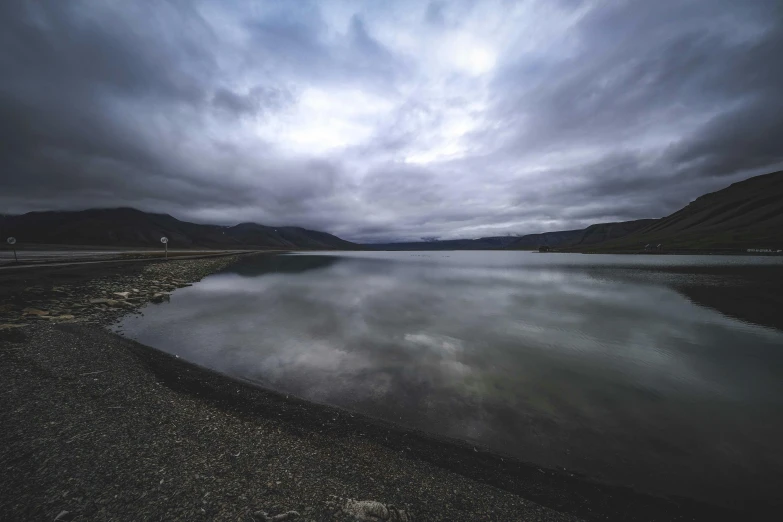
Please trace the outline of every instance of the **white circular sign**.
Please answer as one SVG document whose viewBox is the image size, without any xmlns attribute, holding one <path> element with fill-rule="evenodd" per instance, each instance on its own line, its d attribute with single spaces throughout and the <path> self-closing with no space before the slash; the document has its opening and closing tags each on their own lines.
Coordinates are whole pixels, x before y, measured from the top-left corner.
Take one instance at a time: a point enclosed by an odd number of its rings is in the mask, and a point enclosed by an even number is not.
<svg viewBox="0 0 783 522">
<path fill-rule="evenodd" d="M 161 237 L 160 241 L 164 244 L 168 243 L 168 238 L 166 237 Z"/>
<path fill-rule="evenodd" d="M 8 237 L 7 239 L 7 243 L 11 245 L 14 245 L 16 242 L 16 238 L 12 237 Z"/>
</svg>

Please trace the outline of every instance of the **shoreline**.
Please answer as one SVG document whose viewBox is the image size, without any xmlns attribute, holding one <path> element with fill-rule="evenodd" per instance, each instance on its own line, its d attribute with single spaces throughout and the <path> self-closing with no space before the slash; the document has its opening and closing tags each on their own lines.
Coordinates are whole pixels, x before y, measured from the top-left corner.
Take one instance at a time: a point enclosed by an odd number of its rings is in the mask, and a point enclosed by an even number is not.
<svg viewBox="0 0 783 522">
<path fill-rule="evenodd" d="M 381 502 L 388 508 L 416 516 L 388 520 L 497 521 L 525 519 L 572 522 L 579 519 L 548 509 L 511 493 L 448 471 L 381 442 L 380 437 L 394 438 L 396 433 L 334 409 L 290 398 L 236 381 L 95 327 L 72 324 L 42 324 L 1 333 L 0 368 L 4 373 L 0 467 L 0 510 L 11 520 L 53 519 L 65 511 L 69 520 L 115 519 L 214 520 L 264 520 L 293 511 L 300 515 L 291 520 L 355 520 L 343 512 L 350 499 Z"/>
<path fill-rule="evenodd" d="M 151 260 L 85 263 L 28 267 L 22 271 L 7 269 L 0 270 L 0 330 L 43 322 L 100 324 L 106 326 L 127 313 L 133 313 L 149 302 L 163 302 L 174 290 L 187 286 L 230 265 L 240 257 L 248 254 L 233 254 L 194 259 Z"/>
<path fill-rule="evenodd" d="M 313 431 L 324 427 L 336 434 L 348 436 L 358 433 L 363 437 L 409 457 L 423 461 L 471 479 L 515 494 L 558 512 L 598 520 L 667 520 L 671 519 L 714 520 L 716 516 L 732 512 L 729 508 L 714 506 L 686 498 L 667 498 L 645 494 L 626 487 L 601 483 L 569 472 L 541 467 L 469 442 L 426 432 L 381 419 L 326 404 L 318 403 L 264 387 L 256 383 L 224 374 L 195 364 L 149 346 L 117 336 L 132 344 L 130 348 L 162 382 L 173 389 L 198 396 L 230 411 L 250 417 L 276 415 L 293 425 Z"/>
<path fill-rule="evenodd" d="M 226 419 L 253 427 L 273 423 L 278 430 L 277 448 L 314 438 L 346 450 L 338 458 L 321 455 L 319 478 L 350 476 L 359 479 L 342 488 L 315 488 L 310 506 L 302 506 L 295 488 L 284 490 L 268 480 L 263 485 L 275 500 L 291 499 L 290 506 L 260 504 L 271 515 L 284 508 L 311 509 L 310 518 L 302 512 L 301 520 L 338 520 L 325 495 L 380 501 L 404 506 L 420 520 L 515 520 L 519 519 L 574 520 L 569 514 L 590 520 L 707 520 L 726 515 L 730 511 L 684 499 L 663 499 L 550 470 L 475 448 L 472 444 L 431 435 L 325 405 L 308 402 L 209 370 L 104 330 L 102 326 L 130 310 L 125 307 L 105 309 L 102 305 L 97 318 L 84 324 L 68 324 L 72 319 L 57 321 L 37 320 L 34 324 L 0 330 L 0 340 L 10 348 L 1 352 L 4 373 L 37 376 L 30 384 L 40 391 L 17 396 L 17 400 L 29 406 L 31 401 L 57 406 L 49 397 L 59 397 L 61 385 L 79 388 L 82 380 L 101 382 L 116 373 L 117 380 L 128 376 L 151 402 L 141 410 L 148 416 L 159 408 L 161 391 L 175 411 L 170 414 L 186 421 L 193 409 L 214 411 Z M 17 430 L 5 443 L 0 462 L 13 471 L 6 475 L 13 481 L 14 470 L 37 462 L 35 451 L 48 453 L 44 461 L 68 459 L 66 455 L 53 455 L 44 448 L 32 448 L 27 435 Z M 4 512 L 39 516 L 44 511 L 29 511 L 32 506 L 20 506 L 19 499 L 40 500 L 51 495 L 51 487 L 36 492 L 37 482 L 46 478 L 34 475 L 16 478 L 19 485 L 3 485 L 2 492 L 17 491 L 0 503 Z M 47 426 L 15 415 L 20 405 L 12 400 L 1 411 L 4 425 L 25 424 L 29 434 Z M 346 462 L 355 460 L 350 448 L 362 448 L 374 464 L 357 472 L 344 468 Z M 92 354 L 87 362 L 103 359 L 105 368 L 68 373 L 66 366 L 86 361 L 80 358 Z M 72 389 L 67 403 L 80 409 L 93 408 L 94 390 L 82 398 Z M 132 430 L 133 417 L 123 420 L 124 398 L 113 398 L 112 412 L 125 429 Z M 440 478 L 419 493 L 405 487 L 426 482 L 419 472 L 423 470 Z M 75 361 L 61 353 L 67 346 L 84 343 L 84 353 L 71 353 Z M 44 354 L 59 359 L 58 374 L 46 369 Z M 177 447 L 178 442 L 164 439 L 151 442 L 165 451 Z M 239 453 L 253 449 L 253 438 L 238 438 Z M 213 265 L 193 269 L 194 279 L 220 269 Z M 235 470 L 226 471 L 229 484 L 247 482 Z M 140 447 L 137 442 L 126 447 L 125 458 L 130 458 Z M 68 450 L 83 439 L 69 437 L 62 448 Z M 80 425 L 100 422 L 74 414 Z M 87 461 L 94 461 L 97 453 L 86 445 Z M 46 413 L 60 419 L 68 409 Z M 204 458 L 204 448 L 193 447 L 194 454 Z M 397 469 L 392 478 L 377 470 Z M 754 517 L 755 510 L 750 506 L 743 518 Z M 126 518 L 111 509 L 104 514 Z M 278 451 L 277 458 L 286 459 L 286 451 Z M 13 387 L 3 395 L 14 397 Z M 39 353 L 26 353 L 35 346 Z M 85 517 L 91 511 L 82 505 Z M 201 507 L 191 513 L 198 517 Z M 213 500 L 221 493 L 211 492 Z M 764 514 L 761 506 L 756 517 Z M 212 431 L 223 429 L 220 423 Z"/>
</svg>

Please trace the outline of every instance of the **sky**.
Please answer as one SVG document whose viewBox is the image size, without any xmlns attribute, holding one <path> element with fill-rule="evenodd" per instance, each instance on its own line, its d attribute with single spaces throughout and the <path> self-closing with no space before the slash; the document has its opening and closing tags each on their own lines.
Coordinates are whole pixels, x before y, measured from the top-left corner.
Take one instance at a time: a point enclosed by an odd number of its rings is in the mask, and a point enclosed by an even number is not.
<svg viewBox="0 0 783 522">
<path fill-rule="evenodd" d="M 581 228 L 595 223 L 665 216 L 700 196 L 750 176 L 783 169 L 783 4 L 778 0 L 646 0 L 324 1 L 5 0 L 0 3 L 0 212 L 16 214 L 36 210 L 132 207 L 202 223 L 229 224 L 250 221 L 271 225 L 295 225 L 326 231 L 358 242 L 469 238 Z"/>
</svg>

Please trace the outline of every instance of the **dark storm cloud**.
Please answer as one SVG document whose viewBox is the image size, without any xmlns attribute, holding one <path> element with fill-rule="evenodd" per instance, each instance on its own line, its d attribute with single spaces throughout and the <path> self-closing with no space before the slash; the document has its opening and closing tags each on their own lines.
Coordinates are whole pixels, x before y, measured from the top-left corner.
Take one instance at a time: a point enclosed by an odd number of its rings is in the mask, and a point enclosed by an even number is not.
<svg viewBox="0 0 783 522">
<path fill-rule="evenodd" d="M 724 176 L 732 174 L 743 169 L 763 167 L 783 161 L 783 147 L 780 142 L 783 137 L 783 98 L 770 92 L 769 96 L 760 95 L 734 109 L 717 116 L 701 128 L 699 133 L 685 140 L 672 149 L 670 158 L 674 164 L 683 166 L 684 173 L 705 176 Z M 778 92 L 783 92 L 783 85 Z"/>
<path fill-rule="evenodd" d="M 178 9 L 164 25 L 175 34 L 137 31 L 135 21 L 111 19 L 111 25 L 97 17 L 84 19 L 76 4 L 52 2 L 39 9 L 36 4 L 23 2 L 15 6 L 5 4 L 3 46 L 10 51 L 2 54 L 2 69 L 14 72 L 3 81 L 0 103 L 4 194 L 0 195 L 8 211 L 23 211 L 25 207 L 58 208 L 123 205 L 127 204 L 160 210 L 231 205 L 252 205 L 264 200 L 270 207 L 287 205 L 323 187 L 316 179 L 296 185 L 297 190 L 280 194 L 281 182 L 269 188 L 231 175 L 221 167 L 237 168 L 215 151 L 210 171 L 203 171 L 196 158 L 182 158 L 185 153 L 206 151 L 178 151 L 182 138 L 188 139 L 203 124 L 201 113 L 209 108 L 210 84 L 204 79 L 215 73 L 213 58 L 206 48 L 197 47 L 195 40 L 211 36 L 201 28 L 199 15 Z M 290 101 L 291 94 L 274 87 L 256 86 L 244 94 L 217 87 L 211 97 L 212 106 L 236 114 L 278 109 Z M 269 173 L 284 180 L 296 179 L 319 173 L 307 161 L 273 165 Z"/>
<path fill-rule="evenodd" d="M 781 7 L 773 2 L 725 3 L 720 6 L 693 2 L 677 10 L 672 2 L 639 4 L 630 2 L 594 12 L 579 23 L 578 36 L 591 44 L 591 54 L 578 53 L 556 62 L 534 65 L 541 70 L 531 74 L 529 61 L 510 67 L 495 80 L 501 100 L 496 106 L 496 117 L 515 130 L 495 156 L 531 155 L 530 151 L 584 149 L 595 151 L 596 157 L 571 167 L 545 170 L 550 177 L 561 181 L 545 192 L 570 207 L 561 212 L 564 217 L 597 219 L 655 217 L 675 210 L 703 191 L 721 188 L 727 181 L 699 182 L 698 178 L 743 177 L 750 169 L 771 169 L 783 161 L 783 147 L 779 146 L 783 131 L 783 68 L 774 56 L 783 45 Z M 634 143 L 646 134 L 660 146 Z M 525 78 L 537 78 L 531 87 L 525 87 Z"/>
<path fill-rule="evenodd" d="M 253 45 L 246 62 L 246 66 L 288 74 L 301 81 L 327 84 L 336 83 L 366 83 L 377 86 L 393 80 L 400 67 L 392 53 L 370 35 L 361 16 L 354 14 L 351 18 L 346 32 L 335 39 L 316 4 L 306 2 L 301 5 L 286 4 L 286 7 L 247 24 Z"/>
<path fill-rule="evenodd" d="M 130 112 L 132 104 L 159 105 L 198 105 L 204 94 L 196 76 L 210 68 L 210 57 L 185 41 L 179 46 L 156 45 L 135 28 L 130 20 L 109 26 L 99 17 L 83 17 L 76 5 L 64 2 L 5 2 L 3 6 L 0 64 L 5 72 L 0 88 L 0 136 L 2 144 L 3 185 L 17 188 L 16 198 L 57 198 L 66 203 L 70 194 L 110 195 L 119 192 L 117 200 L 136 198 L 148 191 L 129 179 L 139 174 L 164 186 L 183 188 L 186 198 L 199 192 L 185 176 L 178 180 L 161 159 L 167 151 L 133 125 L 139 122 Z M 188 65 L 180 68 L 186 58 Z"/>
<path fill-rule="evenodd" d="M 533 76 L 538 82 L 526 90 L 524 79 L 530 76 L 525 60 L 519 69 L 512 67 L 498 79 L 499 94 L 519 92 L 507 98 L 495 108 L 509 126 L 520 125 L 524 129 L 508 147 L 560 147 L 564 141 L 581 144 L 602 141 L 608 136 L 627 137 L 689 116 L 719 111 L 738 102 L 752 98 L 776 108 L 782 68 L 775 63 L 773 49 L 780 46 L 780 18 L 764 22 L 776 24 L 764 36 L 732 34 L 732 25 L 742 26 L 753 13 L 761 18 L 765 11 L 754 6 L 732 10 L 733 18 L 716 27 L 714 18 L 696 19 L 706 14 L 706 9 L 675 17 L 672 2 L 656 2 L 638 10 L 635 3 L 622 3 L 614 10 L 599 11 L 581 23 L 580 37 L 593 44 L 588 53 L 579 53 L 562 61 L 542 65 L 543 71 Z M 533 122 L 525 127 L 519 120 L 529 119 Z M 512 85 L 522 85 L 521 89 L 512 89 Z"/>
<path fill-rule="evenodd" d="M 245 93 L 236 92 L 225 88 L 217 88 L 211 101 L 215 107 L 226 111 L 236 117 L 256 115 L 263 112 L 281 110 L 295 101 L 295 96 L 288 89 L 260 85 L 252 88 Z"/>
<path fill-rule="evenodd" d="M 431 1 L 428 5 L 426 11 L 425 18 L 428 23 L 432 24 L 437 26 L 445 24 L 444 16 L 443 12 L 445 7 L 443 2 L 439 1 Z"/>
<path fill-rule="evenodd" d="M 250 220 L 321 228 L 355 240 L 473 237 L 574 228 L 597 222 L 662 216 L 700 195 L 783 164 L 783 60 L 783 7 L 777 1 L 712 1 L 407 2 L 358 6 L 340 2 L 32 2 L 10 0 L 0 6 L 0 211 L 21 212 L 35 209 L 127 206 L 172 213 L 181 218 L 226 223 Z"/>
</svg>

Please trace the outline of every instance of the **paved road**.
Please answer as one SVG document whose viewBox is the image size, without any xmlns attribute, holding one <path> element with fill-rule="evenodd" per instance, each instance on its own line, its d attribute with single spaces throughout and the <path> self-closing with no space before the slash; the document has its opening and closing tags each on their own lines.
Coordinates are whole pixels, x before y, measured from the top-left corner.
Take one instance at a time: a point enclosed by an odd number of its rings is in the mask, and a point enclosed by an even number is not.
<svg viewBox="0 0 783 522">
<path fill-rule="evenodd" d="M 17 251 L 18 263 L 14 262 L 14 252 L 6 250 L 0 251 L 0 268 L 5 270 L 31 268 L 38 266 L 63 266 L 75 264 L 92 263 L 144 261 L 152 258 L 150 254 L 159 254 L 162 258 L 163 252 L 144 250 L 130 250 L 100 251 L 78 250 L 51 250 Z M 204 251 L 170 250 L 169 255 L 179 259 L 187 259 L 237 253 L 240 251 Z M 134 254 L 141 256 L 138 258 L 132 258 L 127 255 Z"/>
<path fill-rule="evenodd" d="M 32 251 L 26 251 L 22 250 L 17 252 L 17 256 L 20 262 L 31 261 L 39 262 L 44 261 L 79 258 L 84 258 L 95 259 L 116 257 L 125 252 L 121 251 L 83 251 L 79 250 L 69 251 L 38 250 Z M 3 249 L 0 253 L 0 263 L 14 261 L 14 255 L 12 251 Z"/>
</svg>

